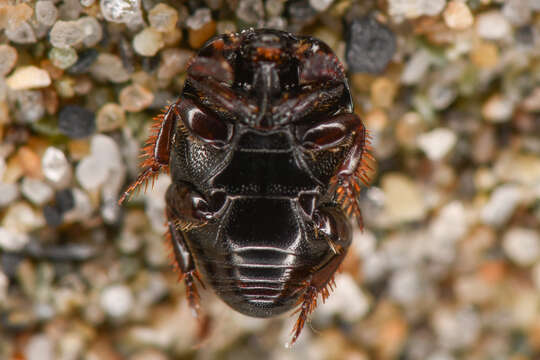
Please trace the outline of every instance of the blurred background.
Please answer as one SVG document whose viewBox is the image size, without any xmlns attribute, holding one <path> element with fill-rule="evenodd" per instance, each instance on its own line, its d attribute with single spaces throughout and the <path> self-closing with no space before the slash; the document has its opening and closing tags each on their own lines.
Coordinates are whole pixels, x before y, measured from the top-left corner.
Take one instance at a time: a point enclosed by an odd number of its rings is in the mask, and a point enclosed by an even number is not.
<svg viewBox="0 0 540 360">
<path fill-rule="evenodd" d="M 417 359 L 440 360 L 469 359 L 540 359 L 540 0 L 296 0 L 6 0 L 0 3 L 0 359 L 61 360 L 267 359 Z M 373 136 L 373 153 L 378 162 L 371 186 L 361 193 L 366 230 L 357 232 L 334 291 L 326 304 L 318 307 L 294 348 L 286 349 L 295 315 L 263 320 L 245 317 L 229 309 L 209 291 L 203 291 L 202 305 L 213 315 L 210 339 L 197 347 L 196 325 L 185 302 L 184 288 L 170 268 L 163 236 L 164 192 L 170 180 L 163 174 L 154 188 L 119 208 L 116 202 L 124 186 L 136 176 L 138 150 L 148 134 L 150 120 L 182 90 L 187 61 L 212 35 L 250 27 L 267 27 L 316 36 L 330 45 L 346 65 L 357 110 Z"/>
</svg>

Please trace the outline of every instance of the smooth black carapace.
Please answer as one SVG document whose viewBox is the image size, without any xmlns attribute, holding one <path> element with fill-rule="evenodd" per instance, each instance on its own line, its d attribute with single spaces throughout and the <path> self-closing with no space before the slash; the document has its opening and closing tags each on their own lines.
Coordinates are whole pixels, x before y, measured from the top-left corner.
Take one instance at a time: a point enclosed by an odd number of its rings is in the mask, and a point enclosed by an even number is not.
<svg viewBox="0 0 540 360">
<path fill-rule="evenodd" d="M 260 29 L 218 36 L 208 42 L 191 61 L 181 97 L 156 119 L 153 134 L 144 150 L 145 158 L 142 173 L 121 198 L 121 202 L 136 188 L 163 170 L 170 171 L 173 180 L 166 194 L 168 234 L 176 266 L 186 284 L 189 305 L 199 314 L 200 306 L 195 280 L 209 284 L 218 296 L 235 310 L 253 317 L 269 317 L 297 308 L 299 313 L 292 340 L 296 341 L 308 316 L 316 306 L 318 294 L 326 299 L 333 284 L 333 276 L 346 255 L 352 236 L 348 216 L 355 216 L 361 227 L 361 218 L 358 199 L 361 182 L 367 183 L 368 135 L 360 119 L 354 112 L 349 88 L 342 65 L 328 46 L 317 39 L 274 30 Z"/>
</svg>

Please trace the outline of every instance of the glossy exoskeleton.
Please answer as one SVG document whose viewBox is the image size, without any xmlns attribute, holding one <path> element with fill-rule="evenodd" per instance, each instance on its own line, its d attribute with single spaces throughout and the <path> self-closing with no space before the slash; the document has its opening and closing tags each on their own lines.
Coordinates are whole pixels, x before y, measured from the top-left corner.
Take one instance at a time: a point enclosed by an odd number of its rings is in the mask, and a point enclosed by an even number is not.
<svg viewBox="0 0 540 360">
<path fill-rule="evenodd" d="M 292 341 L 296 340 L 308 316 L 316 306 L 318 293 L 326 300 L 333 282 L 333 276 L 346 254 L 352 234 L 348 216 L 355 215 L 361 227 L 358 197 L 361 182 L 367 182 L 367 133 L 359 117 L 353 113 L 352 100 L 342 65 L 327 45 L 316 39 L 274 30 L 250 30 L 239 33 L 218 36 L 208 42 L 191 61 L 181 97 L 158 118 L 144 154 L 146 158 L 141 175 L 127 190 L 121 201 L 142 183 L 164 170 L 170 171 L 173 180 L 166 194 L 168 235 L 177 268 L 186 284 L 188 300 L 197 315 L 200 311 L 195 278 L 210 285 L 219 297 L 234 309 L 249 316 L 270 317 L 297 307 L 299 314 Z"/>
</svg>

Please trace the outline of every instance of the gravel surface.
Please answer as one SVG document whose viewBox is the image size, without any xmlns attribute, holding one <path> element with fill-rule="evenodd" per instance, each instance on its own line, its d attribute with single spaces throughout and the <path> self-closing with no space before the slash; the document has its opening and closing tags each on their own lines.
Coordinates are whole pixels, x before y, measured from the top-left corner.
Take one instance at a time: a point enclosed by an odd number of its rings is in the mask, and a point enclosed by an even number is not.
<svg viewBox="0 0 540 360">
<path fill-rule="evenodd" d="M 413 359 L 424 360 L 485 359 L 540 359 L 540 4 L 539 0 L 386 0 L 382 1 L 322 0 L 165 0 L 8 0 L 0 3 L 0 359 L 56 360 L 277 359 Z M 314 314 L 294 348 L 286 348 L 295 316 L 253 320 L 231 310 L 207 290 L 202 292 L 202 303 L 213 316 L 210 338 L 198 347 L 196 324 L 185 302 L 184 287 L 171 270 L 163 237 L 164 194 L 170 179 L 162 174 L 151 191 L 137 196 L 120 208 L 116 199 L 137 173 L 139 150 L 147 136 L 152 117 L 180 93 L 189 59 L 213 34 L 250 28 L 275 28 L 318 37 L 335 50 L 347 69 L 356 107 L 373 137 L 373 154 L 378 162 L 371 186 L 361 192 L 365 231 L 357 232 L 334 293 Z"/>
</svg>

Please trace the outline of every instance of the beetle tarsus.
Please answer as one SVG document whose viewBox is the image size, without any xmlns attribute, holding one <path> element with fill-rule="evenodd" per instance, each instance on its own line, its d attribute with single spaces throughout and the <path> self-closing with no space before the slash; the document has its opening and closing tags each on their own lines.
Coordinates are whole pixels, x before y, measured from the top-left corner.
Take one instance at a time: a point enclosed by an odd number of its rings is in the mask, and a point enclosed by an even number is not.
<svg viewBox="0 0 540 360">
<path fill-rule="evenodd" d="M 292 338 L 290 344 L 291 346 L 296 342 L 302 331 L 308 316 L 313 312 L 317 305 L 318 292 L 316 288 L 312 286 L 308 286 L 305 291 L 304 295 L 300 299 L 301 302 L 300 306 L 293 314 L 299 313 L 298 318 L 291 332 L 292 334 Z"/>
<path fill-rule="evenodd" d="M 119 206 L 121 204 L 132 195 L 134 191 L 138 191 L 140 186 L 143 184 L 145 185 L 145 192 L 147 187 L 149 180 L 152 180 L 152 188 L 154 183 L 155 179 L 159 174 L 161 170 L 162 166 L 152 166 L 146 168 L 137 178 L 126 190 L 122 195 L 118 201 Z"/>
</svg>

